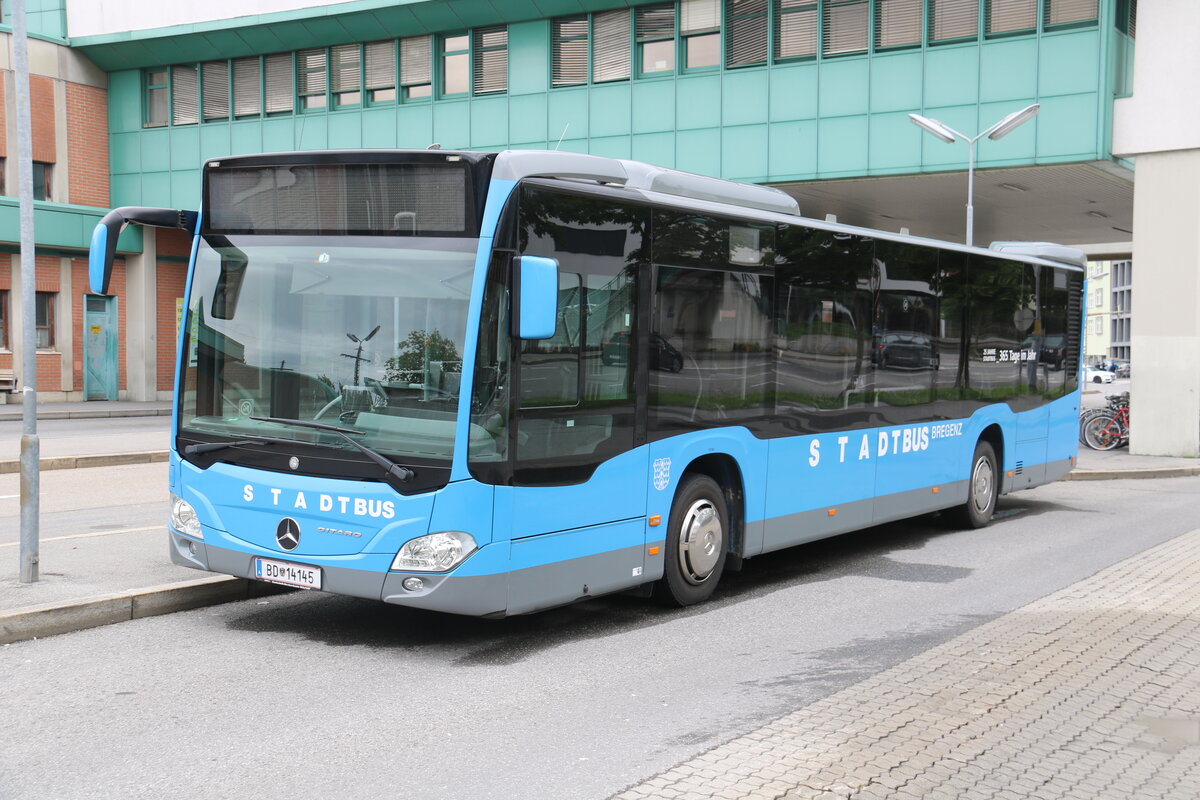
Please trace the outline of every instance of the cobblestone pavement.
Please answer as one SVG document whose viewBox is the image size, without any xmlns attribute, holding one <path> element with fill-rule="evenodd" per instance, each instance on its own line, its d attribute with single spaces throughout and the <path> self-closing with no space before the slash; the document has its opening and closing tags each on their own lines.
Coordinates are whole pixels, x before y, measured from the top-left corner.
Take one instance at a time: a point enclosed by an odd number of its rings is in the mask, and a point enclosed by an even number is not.
<svg viewBox="0 0 1200 800">
<path fill-rule="evenodd" d="M 722 745 L 615 796 L 619 800 L 710 798 L 796 800 L 801 798 L 1018 800 L 1200 798 L 1200 530 L 1196 530 L 1113 566 L 753 732 Z"/>
</svg>

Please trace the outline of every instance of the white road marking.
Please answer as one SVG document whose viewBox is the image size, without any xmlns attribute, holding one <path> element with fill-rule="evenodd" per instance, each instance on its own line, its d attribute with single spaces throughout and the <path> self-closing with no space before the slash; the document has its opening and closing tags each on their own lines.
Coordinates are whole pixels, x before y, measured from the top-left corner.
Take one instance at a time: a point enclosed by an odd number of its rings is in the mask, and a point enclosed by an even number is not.
<svg viewBox="0 0 1200 800">
<path fill-rule="evenodd" d="M 85 533 L 65 536 L 43 538 L 38 541 L 42 542 L 46 542 L 95 537 L 138 532 L 142 532 L 165 529 L 165 524 L 137 528 Z M 0 543 L 0 547 L 12 547 L 17 546 L 20 542 L 10 542 L 6 543 Z"/>
</svg>

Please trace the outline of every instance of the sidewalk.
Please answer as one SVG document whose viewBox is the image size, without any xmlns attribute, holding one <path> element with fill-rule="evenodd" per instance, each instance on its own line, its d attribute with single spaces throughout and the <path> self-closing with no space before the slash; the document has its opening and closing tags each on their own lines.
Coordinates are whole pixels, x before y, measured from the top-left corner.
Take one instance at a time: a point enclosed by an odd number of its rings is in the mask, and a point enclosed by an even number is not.
<svg viewBox="0 0 1200 800">
<path fill-rule="evenodd" d="M 724 744 L 617 795 L 615 800 L 740 798 L 762 800 L 967 800 L 1036 798 L 1072 800 L 1182 799 L 1200 797 L 1200 597 L 1194 582 L 1200 563 L 1200 528 L 1137 555 L 752 732 Z"/>
<path fill-rule="evenodd" d="M 57 419 L 72 419 L 149 416 L 170 416 L 172 404 L 168 401 L 101 401 L 81 402 L 59 402 L 49 403 L 41 402 L 37 404 L 37 420 Z M 0 404 L 0 422 L 9 421 L 19 421 L 23 419 L 23 405 L 15 403 Z"/>
<path fill-rule="evenodd" d="M 78 535 L 56 541 L 43 541 L 41 547 L 46 562 L 55 564 L 55 573 L 34 584 L 19 584 L 16 578 L 16 547 L 0 544 L 0 552 L 15 568 L 0 577 L 0 644 L 68 632 L 98 625 L 240 599 L 278 590 L 272 585 L 198 572 L 169 563 L 162 526 L 153 528 Z M 1081 446 L 1076 469 L 1065 479 L 1084 480 L 1173 477 L 1200 474 L 1200 461 L 1195 459 L 1133 456 L 1125 449 L 1100 453 Z M 161 432 L 125 437 L 129 442 L 152 441 L 155 449 L 113 453 L 112 437 L 87 436 L 71 437 L 60 429 L 57 441 L 75 450 L 69 455 L 48 455 L 53 448 L 49 442 L 43 444 L 43 466 L 48 469 L 166 461 L 166 451 L 157 446 L 167 438 Z M 65 413 L 68 420 L 134 414 L 155 415 L 166 413 L 170 405 L 163 403 L 52 403 L 46 413 Z M 0 442 L 0 476 L 19 471 L 16 436 L 13 441 Z M 166 432 L 169 421 L 164 417 L 161 431 Z M 167 511 L 164 499 L 164 524 Z"/>
</svg>

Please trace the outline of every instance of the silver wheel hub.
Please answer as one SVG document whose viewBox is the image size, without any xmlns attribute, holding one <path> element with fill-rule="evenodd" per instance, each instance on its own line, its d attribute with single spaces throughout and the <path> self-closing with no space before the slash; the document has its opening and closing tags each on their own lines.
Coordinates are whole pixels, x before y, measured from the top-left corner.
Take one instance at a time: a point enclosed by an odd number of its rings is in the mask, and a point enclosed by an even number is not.
<svg viewBox="0 0 1200 800">
<path fill-rule="evenodd" d="M 976 463 L 972 475 L 972 496 L 974 505 L 977 511 L 985 514 L 993 503 L 995 475 L 991 462 L 986 458 L 981 457 Z"/>
<path fill-rule="evenodd" d="M 681 571 L 685 578 L 694 585 L 701 584 L 711 576 L 718 563 L 724 547 L 721 520 L 712 501 L 702 498 L 693 503 L 684 515 L 681 527 L 678 554 Z"/>
</svg>

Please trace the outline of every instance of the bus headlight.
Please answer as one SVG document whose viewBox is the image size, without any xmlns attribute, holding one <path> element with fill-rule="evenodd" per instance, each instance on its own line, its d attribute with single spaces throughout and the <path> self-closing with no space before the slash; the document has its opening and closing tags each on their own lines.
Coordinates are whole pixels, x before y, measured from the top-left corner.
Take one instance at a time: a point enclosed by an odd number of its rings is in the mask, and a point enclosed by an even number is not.
<svg viewBox="0 0 1200 800">
<path fill-rule="evenodd" d="M 204 538 L 198 518 L 193 507 L 186 501 L 176 495 L 170 494 L 171 506 L 169 523 L 172 528 L 192 538 L 200 539 Z"/>
<path fill-rule="evenodd" d="M 435 572 L 446 571 L 456 566 L 468 557 L 476 548 L 476 544 L 472 536 L 463 532 L 450 531 L 430 534 L 410 540 L 401 547 L 391 566 L 391 570 L 408 571 Z"/>
</svg>

